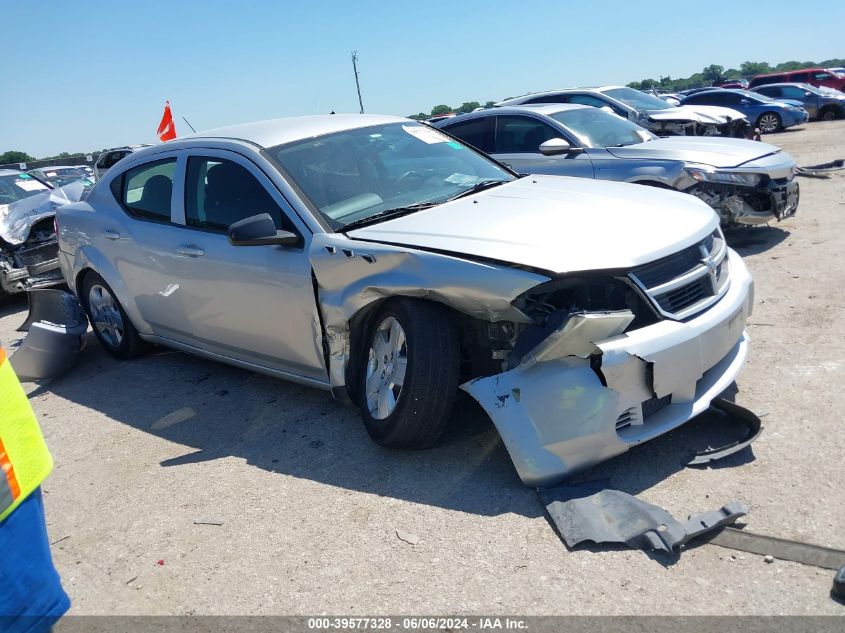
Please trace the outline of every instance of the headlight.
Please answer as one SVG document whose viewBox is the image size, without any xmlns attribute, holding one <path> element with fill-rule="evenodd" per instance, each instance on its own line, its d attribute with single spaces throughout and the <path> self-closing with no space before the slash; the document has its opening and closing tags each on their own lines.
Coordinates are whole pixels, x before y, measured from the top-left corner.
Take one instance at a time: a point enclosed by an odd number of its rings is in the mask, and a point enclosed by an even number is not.
<svg viewBox="0 0 845 633">
<path fill-rule="evenodd" d="M 733 184 L 745 186 L 755 186 L 760 183 L 762 176 L 754 173 L 747 173 L 728 171 L 721 171 L 703 168 L 687 168 L 686 171 L 695 181 L 728 184 Z"/>
</svg>

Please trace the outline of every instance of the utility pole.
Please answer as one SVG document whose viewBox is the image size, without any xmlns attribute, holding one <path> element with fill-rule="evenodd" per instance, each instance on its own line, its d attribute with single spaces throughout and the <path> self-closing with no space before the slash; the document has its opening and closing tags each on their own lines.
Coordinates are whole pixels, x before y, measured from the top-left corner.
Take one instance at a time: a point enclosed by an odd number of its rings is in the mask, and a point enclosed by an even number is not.
<svg viewBox="0 0 845 633">
<path fill-rule="evenodd" d="M 355 77 L 356 85 L 358 95 L 360 110 L 361 115 L 364 113 L 364 109 L 362 101 L 357 64 L 358 58 L 357 51 L 352 51 L 351 55 Z"/>
</svg>

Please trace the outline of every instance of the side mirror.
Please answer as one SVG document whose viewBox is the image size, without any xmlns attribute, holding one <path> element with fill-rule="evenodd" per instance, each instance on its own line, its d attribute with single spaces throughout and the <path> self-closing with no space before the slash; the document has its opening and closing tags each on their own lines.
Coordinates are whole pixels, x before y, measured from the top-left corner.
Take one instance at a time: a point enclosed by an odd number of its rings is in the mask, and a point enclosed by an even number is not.
<svg viewBox="0 0 845 633">
<path fill-rule="evenodd" d="M 812 93 L 808 92 L 810 91 L 805 91 L 804 94 L 805 97 L 810 97 Z"/>
<path fill-rule="evenodd" d="M 299 244 L 300 238 L 296 234 L 286 231 L 277 230 L 270 214 L 263 213 L 240 220 L 228 226 L 228 238 L 231 245 L 238 246 L 251 246 L 270 245 L 295 246 Z"/>
<path fill-rule="evenodd" d="M 744 105 L 748 105 L 750 103 L 748 99 L 741 99 L 740 102 L 740 104 Z"/>
<path fill-rule="evenodd" d="M 559 138 L 552 138 L 542 143 L 539 147 L 539 152 L 546 156 L 551 156 L 565 154 L 569 153 L 572 149 L 570 145 L 566 140 Z"/>
</svg>

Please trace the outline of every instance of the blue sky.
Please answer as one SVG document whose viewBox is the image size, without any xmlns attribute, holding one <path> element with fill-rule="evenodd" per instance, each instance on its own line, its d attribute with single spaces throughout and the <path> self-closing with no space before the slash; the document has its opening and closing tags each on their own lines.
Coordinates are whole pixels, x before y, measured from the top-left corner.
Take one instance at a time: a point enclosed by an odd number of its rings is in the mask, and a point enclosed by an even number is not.
<svg viewBox="0 0 845 633">
<path fill-rule="evenodd" d="M 621 83 L 662 75 L 686 76 L 712 63 L 734 68 L 744 61 L 818 60 L 845 56 L 842 34 L 845 3 L 826 3 L 822 12 L 796 2 L 716 3 L 603 1 L 553 2 L 474 1 L 425 2 L 218 0 L 37 0 L 6 2 L 0 8 L 0 40 L 5 78 L 0 93 L 0 152 L 17 148 L 39 157 L 64 151 L 91 150 L 128 143 L 153 142 L 165 99 L 170 99 L 179 134 L 190 132 L 180 117 L 185 116 L 198 130 L 271 117 L 359 110 L 349 52 L 358 49 L 365 111 L 402 115 L 429 110 L 434 104 L 492 100 L 536 90 L 577 85 Z"/>
</svg>

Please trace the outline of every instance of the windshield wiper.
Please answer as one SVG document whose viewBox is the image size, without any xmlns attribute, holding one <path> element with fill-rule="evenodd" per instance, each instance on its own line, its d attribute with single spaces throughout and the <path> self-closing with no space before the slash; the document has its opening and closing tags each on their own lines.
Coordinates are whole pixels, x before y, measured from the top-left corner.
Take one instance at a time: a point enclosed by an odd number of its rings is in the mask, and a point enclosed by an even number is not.
<svg viewBox="0 0 845 633">
<path fill-rule="evenodd" d="M 447 201 L 450 201 L 458 199 L 505 183 L 510 181 L 498 180 L 486 180 L 477 183 L 457 194 L 447 199 Z"/>
<path fill-rule="evenodd" d="M 437 206 L 441 202 L 423 202 L 384 210 L 377 213 L 351 222 L 342 226 L 340 230 L 344 232 L 384 221 L 388 219 L 399 217 L 413 213 L 417 211 Z"/>
</svg>

